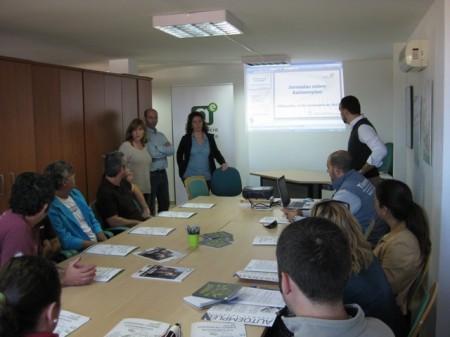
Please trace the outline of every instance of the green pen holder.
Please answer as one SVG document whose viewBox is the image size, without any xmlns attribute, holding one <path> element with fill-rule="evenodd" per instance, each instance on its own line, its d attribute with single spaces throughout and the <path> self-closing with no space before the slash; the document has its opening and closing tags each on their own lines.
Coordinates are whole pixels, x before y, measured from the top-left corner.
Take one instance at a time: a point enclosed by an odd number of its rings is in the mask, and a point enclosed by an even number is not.
<svg viewBox="0 0 450 337">
<path fill-rule="evenodd" d="M 197 248 L 199 245 L 200 235 L 198 234 L 188 234 L 188 239 L 189 247 L 193 248 Z"/>
</svg>

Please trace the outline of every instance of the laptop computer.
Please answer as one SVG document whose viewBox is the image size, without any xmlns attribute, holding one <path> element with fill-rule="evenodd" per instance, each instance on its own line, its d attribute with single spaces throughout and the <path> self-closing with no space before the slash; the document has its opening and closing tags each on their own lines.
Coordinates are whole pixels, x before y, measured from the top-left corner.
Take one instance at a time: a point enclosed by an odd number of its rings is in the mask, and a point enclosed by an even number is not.
<svg viewBox="0 0 450 337">
<path fill-rule="evenodd" d="M 311 209 L 313 202 L 309 199 L 308 199 L 301 201 L 291 201 L 288 191 L 285 176 L 284 178 L 284 175 L 277 179 L 277 185 L 281 201 L 282 206 L 285 208 L 307 209 Z"/>
</svg>

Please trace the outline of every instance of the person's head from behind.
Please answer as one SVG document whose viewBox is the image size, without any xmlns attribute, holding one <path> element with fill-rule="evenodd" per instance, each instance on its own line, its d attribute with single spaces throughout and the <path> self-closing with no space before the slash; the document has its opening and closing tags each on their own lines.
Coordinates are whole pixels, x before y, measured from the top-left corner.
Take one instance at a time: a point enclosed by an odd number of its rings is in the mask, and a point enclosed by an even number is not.
<svg viewBox="0 0 450 337">
<path fill-rule="evenodd" d="M 115 177 L 119 175 L 120 175 L 125 178 L 126 171 L 124 155 L 122 152 L 118 151 L 108 153 L 105 157 L 104 163 L 105 169 L 104 167 L 104 172 L 107 177 Z"/>
<path fill-rule="evenodd" d="M 49 204 L 53 201 L 54 195 L 54 190 L 51 185 L 51 184 L 42 174 L 31 172 L 23 172 L 17 176 L 12 187 L 11 195 L 9 201 L 10 208 L 14 213 L 29 217 L 37 215 L 41 213 L 43 219 Z"/>
<path fill-rule="evenodd" d="M 280 289 L 287 305 L 292 312 L 296 314 L 300 309 L 300 302 L 305 299 L 313 304 L 334 306 L 342 304 L 344 291 L 351 271 L 351 260 L 349 244 L 339 227 L 327 219 L 315 217 L 309 217 L 293 223 L 287 226 L 280 235 L 277 245 L 276 252 L 280 282 Z"/>
<path fill-rule="evenodd" d="M 189 134 L 193 133 L 195 131 L 199 132 L 200 131 L 204 131 L 202 132 L 207 133 L 209 129 L 206 123 L 204 114 L 198 111 L 193 111 L 188 115 L 188 119 L 186 125 L 186 133 Z"/>
<path fill-rule="evenodd" d="M 135 142 L 139 142 L 143 145 L 147 143 L 147 129 L 145 123 L 140 119 L 138 118 L 134 118 L 130 123 L 126 131 L 125 140 L 131 142 L 131 143 Z"/>
<path fill-rule="evenodd" d="M 5 337 L 13 336 L 16 337 L 21 336 L 28 332 L 52 332 L 56 326 L 60 310 L 61 287 L 59 275 L 53 263 L 45 258 L 34 256 L 21 256 L 11 258 L 7 263 L 0 268 L 0 336 Z"/>
<path fill-rule="evenodd" d="M 350 153 L 344 150 L 339 150 L 332 153 L 328 156 L 327 163 L 327 171 L 329 175 L 331 180 L 333 181 L 339 178 L 349 171 L 351 170 L 352 160 Z"/>
<path fill-rule="evenodd" d="M 349 95 L 342 98 L 339 105 L 339 109 L 341 114 L 341 117 L 344 122 L 344 123 L 348 123 L 353 119 L 359 115 L 361 114 L 361 109 L 359 100 L 354 96 Z"/>
<path fill-rule="evenodd" d="M 152 129 L 155 129 L 157 124 L 158 124 L 158 113 L 155 109 L 151 108 L 144 110 L 144 115 L 146 126 Z"/>
<path fill-rule="evenodd" d="M 352 257 L 352 273 L 357 274 L 362 270 L 367 269 L 373 260 L 373 256 L 371 244 L 365 239 L 362 229 L 357 220 L 350 211 L 348 204 L 338 200 L 329 199 L 327 200 L 322 200 L 314 205 L 311 210 L 311 216 L 319 217 L 327 219 L 331 221 L 339 227 L 345 235 L 350 246 Z"/>
<path fill-rule="evenodd" d="M 75 170 L 73 166 L 69 163 L 61 160 L 61 161 L 54 162 L 48 165 L 44 171 L 44 175 L 52 184 L 53 188 L 57 191 L 63 188 L 70 190 L 75 187 Z"/>
<path fill-rule="evenodd" d="M 397 221 L 404 222 L 406 226 L 416 237 L 419 244 L 424 261 L 429 255 L 431 251 L 431 245 L 428 221 L 424 211 L 418 204 L 414 202 L 411 190 L 406 184 L 398 180 L 391 179 L 387 179 L 378 184 L 376 188 L 375 208 L 379 216 L 389 224 L 391 217 Z"/>
</svg>

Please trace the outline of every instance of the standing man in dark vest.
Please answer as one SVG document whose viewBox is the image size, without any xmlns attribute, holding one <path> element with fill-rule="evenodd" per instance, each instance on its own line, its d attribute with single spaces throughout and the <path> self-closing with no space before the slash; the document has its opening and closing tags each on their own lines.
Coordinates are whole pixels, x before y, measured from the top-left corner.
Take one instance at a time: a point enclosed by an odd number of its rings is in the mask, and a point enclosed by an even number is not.
<svg viewBox="0 0 450 337">
<path fill-rule="evenodd" d="M 340 100 L 339 109 L 341 114 L 342 120 L 352 128 L 348 144 L 348 151 L 353 159 L 352 168 L 362 174 L 376 186 L 381 180 L 378 169 L 382 164 L 383 160 L 387 153 L 387 149 L 385 145 L 378 135 L 375 129 L 368 119 L 361 114 L 360 102 L 355 96 L 346 96 Z"/>
</svg>

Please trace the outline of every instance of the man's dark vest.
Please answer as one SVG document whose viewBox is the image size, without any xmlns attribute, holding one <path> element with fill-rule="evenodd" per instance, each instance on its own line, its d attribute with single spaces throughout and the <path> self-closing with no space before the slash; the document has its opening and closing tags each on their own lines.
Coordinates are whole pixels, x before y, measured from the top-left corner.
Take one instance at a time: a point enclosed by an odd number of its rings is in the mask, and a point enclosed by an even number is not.
<svg viewBox="0 0 450 337">
<path fill-rule="evenodd" d="M 353 126 L 349 139 L 348 144 L 348 151 L 352 157 L 352 168 L 357 171 L 361 170 L 361 169 L 366 162 L 372 151 L 370 149 L 366 144 L 359 141 L 358 134 L 358 128 L 362 125 L 368 125 L 375 129 L 371 123 L 365 118 L 364 117 Z M 375 167 L 365 173 L 364 177 L 369 178 L 379 176 L 379 170 Z"/>
</svg>

